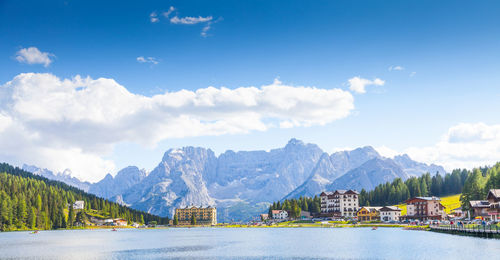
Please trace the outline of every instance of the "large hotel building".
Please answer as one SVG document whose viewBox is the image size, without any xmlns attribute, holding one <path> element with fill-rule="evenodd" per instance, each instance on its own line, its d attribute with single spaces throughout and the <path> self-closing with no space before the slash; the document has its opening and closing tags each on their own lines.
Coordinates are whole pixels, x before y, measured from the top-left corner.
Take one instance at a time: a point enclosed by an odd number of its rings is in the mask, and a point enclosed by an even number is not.
<svg viewBox="0 0 500 260">
<path fill-rule="evenodd" d="M 320 194 L 321 202 L 321 214 L 325 216 L 339 217 L 350 218 L 356 217 L 356 213 L 359 209 L 359 203 L 358 199 L 359 193 L 353 190 L 337 190 L 333 192 L 323 192 Z"/>
<path fill-rule="evenodd" d="M 197 225 L 217 225 L 217 211 L 215 207 L 202 207 L 198 208 L 194 206 L 183 208 L 177 208 L 174 214 L 178 217 L 179 225 L 190 225 L 193 214 L 195 216 Z"/>
</svg>

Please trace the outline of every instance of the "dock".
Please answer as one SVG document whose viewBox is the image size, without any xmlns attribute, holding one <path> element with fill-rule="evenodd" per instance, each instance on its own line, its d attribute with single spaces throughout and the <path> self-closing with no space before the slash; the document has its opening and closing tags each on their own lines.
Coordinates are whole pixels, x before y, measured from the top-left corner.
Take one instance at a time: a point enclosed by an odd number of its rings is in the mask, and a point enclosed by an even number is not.
<svg viewBox="0 0 500 260">
<path fill-rule="evenodd" d="M 486 238 L 493 238 L 500 239 L 500 230 L 497 225 L 491 226 L 492 225 L 484 226 L 477 226 L 470 228 L 465 227 L 456 225 L 442 226 L 430 225 L 430 231 L 444 233 L 453 234 L 457 235 L 470 236 Z"/>
</svg>

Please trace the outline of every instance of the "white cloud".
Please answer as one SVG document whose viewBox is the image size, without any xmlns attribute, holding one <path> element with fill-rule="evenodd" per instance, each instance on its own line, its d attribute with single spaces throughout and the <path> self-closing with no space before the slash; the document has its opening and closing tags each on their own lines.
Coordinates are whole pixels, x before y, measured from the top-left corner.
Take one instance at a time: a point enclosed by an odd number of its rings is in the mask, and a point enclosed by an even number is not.
<svg viewBox="0 0 500 260">
<path fill-rule="evenodd" d="M 387 69 L 390 71 L 394 71 L 392 70 L 396 71 L 400 71 L 404 70 L 404 67 L 400 66 L 391 66 Z"/>
<path fill-rule="evenodd" d="M 41 52 L 38 48 L 34 47 L 30 47 L 28 48 L 24 48 L 18 51 L 17 53 L 16 60 L 22 63 L 33 64 L 42 64 L 45 66 L 43 67 L 48 67 L 52 62 L 51 57 L 54 57 L 54 55 L 50 53 L 46 52 Z"/>
<path fill-rule="evenodd" d="M 360 94 L 365 93 L 366 93 L 366 86 L 373 85 L 379 86 L 383 86 L 385 83 L 385 81 L 378 78 L 376 78 L 373 80 L 364 79 L 359 77 L 354 77 L 348 80 L 350 90 Z"/>
<path fill-rule="evenodd" d="M 159 62 L 156 58 L 152 57 L 146 57 L 146 58 L 142 56 L 140 56 L 136 58 L 137 61 L 141 63 L 151 63 L 155 65 L 159 63 Z"/>
<path fill-rule="evenodd" d="M 172 24 L 178 24 L 191 25 L 200 23 L 204 23 L 209 22 L 213 20 L 213 18 L 212 16 L 204 17 L 200 16 L 196 17 L 184 17 L 180 18 L 177 16 L 175 16 L 171 18 L 170 21 Z"/>
<path fill-rule="evenodd" d="M 202 17 L 204 16 L 192 17 L 188 16 L 184 17 L 180 17 L 176 15 L 170 18 L 170 15 L 177 9 L 171 5 L 168 10 L 162 13 L 163 16 L 168 19 L 171 24 L 182 25 L 187 25 L 204 24 L 204 25 L 200 34 L 201 36 L 206 37 L 208 36 L 208 32 L 211 28 L 212 24 L 220 21 L 220 19 L 214 20 L 212 16 Z M 150 20 L 154 23 L 159 22 L 159 18 L 156 12 L 150 13 Z"/>
<path fill-rule="evenodd" d="M 93 181 L 98 180 L 114 168 L 113 162 L 105 159 L 111 152 L 116 144 L 123 142 L 132 142 L 148 146 L 152 146 L 165 139 L 174 138 L 245 133 L 252 131 L 264 131 L 270 128 L 279 126 L 284 127 L 322 125 L 348 116 L 354 108 L 354 98 L 350 92 L 339 89 L 320 89 L 313 87 L 287 85 L 275 80 L 272 84 L 259 87 L 240 87 L 235 89 L 210 87 L 194 90 L 182 90 L 149 97 L 133 94 L 112 79 L 101 78 L 97 79 L 76 77 L 69 79 L 61 79 L 51 74 L 24 73 L 19 75 L 0 87 L 0 158 L 19 164 L 25 163 L 35 165 L 59 172 L 69 167 L 77 177 Z"/>
<path fill-rule="evenodd" d="M 175 8 L 173 6 L 169 6 L 171 7 L 165 12 L 163 12 L 163 16 L 166 18 L 168 18 L 173 11 L 175 11 Z"/>
<path fill-rule="evenodd" d="M 202 29 L 201 36 L 206 37 L 208 36 L 208 32 L 211 28 L 211 22 L 208 22 Z"/>
<path fill-rule="evenodd" d="M 411 147 L 404 150 L 403 153 L 407 153 L 411 158 L 419 161 L 441 165 L 447 170 L 450 171 L 456 168 L 470 168 L 493 164 L 500 161 L 500 125 L 489 125 L 482 123 L 462 123 L 451 127 L 447 131 L 436 144 L 430 146 L 420 147 Z"/>
<path fill-rule="evenodd" d="M 159 17 L 158 19 L 157 14 L 156 12 L 152 12 L 150 15 L 150 21 L 153 23 L 159 22 Z"/>
</svg>

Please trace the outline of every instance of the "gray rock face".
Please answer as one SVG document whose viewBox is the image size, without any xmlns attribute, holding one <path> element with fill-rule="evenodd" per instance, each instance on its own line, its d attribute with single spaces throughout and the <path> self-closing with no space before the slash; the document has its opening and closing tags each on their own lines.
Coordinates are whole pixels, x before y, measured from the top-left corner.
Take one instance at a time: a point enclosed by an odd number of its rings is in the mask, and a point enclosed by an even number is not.
<svg viewBox="0 0 500 260">
<path fill-rule="evenodd" d="M 129 166 L 119 171 L 114 178 L 109 174 L 106 175 L 104 179 L 90 186 L 89 192 L 101 197 L 106 198 L 110 198 L 122 194 L 129 189 L 129 188 L 142 181 L 147 175 L 146 171 L 143 169 L 141 170 L 135 166 Z"/>
<path fill-rule="evenodd" d="M 219 200 L 240 200 L 252 202 L 266 202 L 275 201 L 280 199 L 300 185 L 309 177 L 312 170 L 315 166 L 323 152 L 318 146 L 311 144 L 307 144 L 292 138 L 284 148 L 274 149 L 269 152 L 262 151 L 248 152 L 237 152 L 229 151 L 219 156 L 217 167 L 217 176 L 209 186 L 209 191 L 210 195 Z"/>
<path fill-rule="evenodd" d="M 191 205 L 202 206 L 215 206 L 215 200 L 208 195 L 205 181 L 203 177 L 205 172 L 208 176 L 215 170 L 216 158 L 212 151 L 202 148 L 185 147 L 181 149 L 172 149 L 166 152 L 160 164 L 145 178 L 138 184 L 130 188 L 122 194 L 121 199 L 123 203 L 137 209 L 143 210 L 150 213 L 165 216 L 172 216 L 176 207 L 183 207 Z"/>
<path fill-rule="evenodd" d="M 91 183 L 87 182 L 83 182 L 81 181 L 77 178 L 71 176 L 71 172 L 70 170 L 66 170 L 61 173 L 62 172 L 56 173 L 55 173 L 47 169 L 38 168 L 38 167 L 31 165 L 27 165 L 25 163 L 22 167 L 23 170 L 30 172 L 34 174 L 39 175 L 48 179 L 53 180 L 60 181 L 69 185 L 80 189 L 87 192 L 89 190 Z"/>
<path fill-rule="evenodd" d="M 338 178 L 330 184 L 326 186 L 326 190 L 347 189 L 362 190 L 360 189 L 370 190 L 374 189 L 377 185 L 391 181 L 396 178 L 400 178 L 404 180 L 408 179 L 410 176 L 403 171 L 400 166 L 390 159 L 375 158 L 366 162 L 360 166 L 350 171 Z"/>
<path fill-rule="evenodd" d="M 376 158 L 382 158 L 370 145 L 365 147 L 349 151 L 336 152 L 329 156 L 327 153 L 324 153 L 312 172 L 309 178 L 305 182 L 292 192 L 285 196 L 285 199 L 294 198 L 298 198 L 301 196 L 314 196 L 319 194 L 326 189 L 326 187 L 339 177 L 343 175 L 350 170 L 358 167 L 369 160 Z"/>
<path fill-rule="evenodd" d="M 394 160 L 403 170 L 406 173 L 411 176 L 419 176 L 423 173 L 429 172 L 431 175 L 435 175 L 438 171 L 442 176 L 446 173 L 445 169 L 441 166 L 440 166 L 433 164 L 428 165 L 428 164 L 417 162 L 412 160 L 407 154 L 402 154 L 404 155 L 399 155 L 394 157 Z"/>
</svg>

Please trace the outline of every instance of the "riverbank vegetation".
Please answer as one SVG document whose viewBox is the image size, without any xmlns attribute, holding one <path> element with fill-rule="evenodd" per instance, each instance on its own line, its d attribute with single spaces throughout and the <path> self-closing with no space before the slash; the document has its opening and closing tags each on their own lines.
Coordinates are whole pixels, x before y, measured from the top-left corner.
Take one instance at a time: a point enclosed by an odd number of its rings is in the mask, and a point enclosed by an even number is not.
<svg viewBox="0 0 500 260">
<path fill-rule="evenodd" d="M 130 223 L 134 222 L 141 223 L 147 222 L 168 223 L 168 219 L 159 217 L 123 206 L 95 196 L 61 182 L 49 180 L 45 178 L 11 166 L 7 164 L 0 164 L 0 230 L 4 231 L 21 230 L 39 230 L 69 228 L 76 228 L 75 224 L 80 223 L 83 225 L 88 222 L 88 217 L 105 218 L 121 218 L 126 220 Z M 85 208 L 82 210 L 74 210 L 72 204 L 78 200 L 84 201 Z"/>
</svg>

